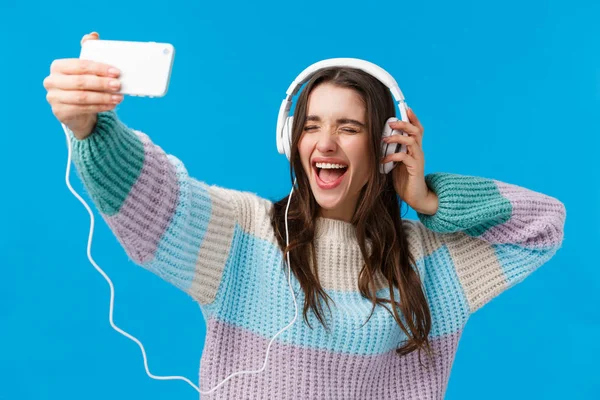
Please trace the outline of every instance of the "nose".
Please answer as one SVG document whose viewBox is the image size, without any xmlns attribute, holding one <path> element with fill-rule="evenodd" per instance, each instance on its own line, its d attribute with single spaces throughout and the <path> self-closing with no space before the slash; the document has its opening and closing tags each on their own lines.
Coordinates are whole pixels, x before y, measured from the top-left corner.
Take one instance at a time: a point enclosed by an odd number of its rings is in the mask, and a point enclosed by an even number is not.
<svg viewBox="0 0 600 400">
<path fill-rule="evenodd" d="M 335 152 L 337 145 L 337 135 L 333 132 L 327 129 L 323 129 L 319 134 L 316 147 L 319 152 L 325 154 L 323 153 Z"/>
</svg>

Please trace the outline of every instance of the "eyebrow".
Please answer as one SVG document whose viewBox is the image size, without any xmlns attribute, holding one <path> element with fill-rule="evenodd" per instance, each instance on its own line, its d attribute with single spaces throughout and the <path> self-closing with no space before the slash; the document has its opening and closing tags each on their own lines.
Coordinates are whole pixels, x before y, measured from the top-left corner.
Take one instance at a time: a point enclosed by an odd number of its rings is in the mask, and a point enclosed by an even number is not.
<svg viewBox="0 0 600 400">
<path fill-rule="evenodd" d="M 360 127 L 365 128 L 365 124 L 359 121 L 352 119 L 346 118 L 342 118 L 335 121 L 339 124 L 344 124 L 348 123 L 360 126 Z M 309 121 L 321 122 L 321 120 L 319 116 L 315 115 L 311 115 L 307 116 L 306 120 Z"/>
</svg>

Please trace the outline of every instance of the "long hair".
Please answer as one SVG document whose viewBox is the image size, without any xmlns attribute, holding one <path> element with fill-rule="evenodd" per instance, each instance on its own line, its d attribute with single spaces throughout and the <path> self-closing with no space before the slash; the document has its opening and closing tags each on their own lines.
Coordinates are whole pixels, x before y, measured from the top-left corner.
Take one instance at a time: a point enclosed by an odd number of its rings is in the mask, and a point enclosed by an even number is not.
<svg viewBox="0 0 600 400">
<path fill-rule="evenodd" d="M 409 265 L 415 261 L 409 250 L 408 241 L 403 228 L 400 212 L 401 202 L 395 191 L 391 173 L 386 175 L 379 173 L 379 161 L 381 157 L 381 134 L 386 120 L 395 115 L 395 105 L 389 89 L 374 77 L 358 69 L 342 67 L 331 67 L 317 72 L 307 83 L 297 100 L 292 129 L 292 141 L 290 157 L 290 175 L 292 182 L 297 178 L 297 187 L 292 195 L 288 213 L 288 225 L 290 237 L 289 247 L 286 247 L 285 228 L 285 211 L 289 196 L 275 202 L 271 212 L 271 223 L 285 258 L 289 251 L 291 267 L 305 294 L 304 311 L 304 320 L 310 326 L 307 316 L 308 309 L 312 309 L 319 321 L 326 328 L 319 299 L 323 299 L 329 308 L 328 299 L 333 301 L 324 290 L 310 266 L 316 267 L 317 260 L 313 241 L 319 206 L 313 195 L 308 178 L 301 163 L 298 147 L 306 120 L 308 97 L 314 88 L 325 82 L 341 87 L 354 89 L 362 98 L 366 107 L 367 125 L 370 137 L 369 148 L 374 163 L 369 180 L 362 190 L 351 222 L 356 229 L 356 236 L 365 263 L 360 272 L 358 286 L 363 297 L 371 300 L 373 306 L 368 321 L 377 305 L 385 307 L 409 339 L 395 351 L 401 356 L 422 348 L 428 355 L 432 353 L 428 337 L 431 327 L 431 315 L 418 273 Z M 378 270 L 387 280 L 391 299 L 376 297 L 375 275 Z M 398 289 L 399 301 L 395 300 L 393 287 Z M 392 304 L 392 312 L 385 304 Z"/>
</svg>

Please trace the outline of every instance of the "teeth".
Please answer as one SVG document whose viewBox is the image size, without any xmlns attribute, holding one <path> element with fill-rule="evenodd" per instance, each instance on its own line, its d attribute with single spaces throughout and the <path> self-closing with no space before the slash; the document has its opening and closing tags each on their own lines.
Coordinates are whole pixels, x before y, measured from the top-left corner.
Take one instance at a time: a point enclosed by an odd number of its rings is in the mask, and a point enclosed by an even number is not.
<svg viewBox="0 0 600 400">
<path fill-rule="evenodd" d="M 317 168 L 326 169 L 338 169 L 345 168 L 347 167 L 346 165 L 327 163 L 321 163 L 317 162 L 316 165 Z"/>
</svg>

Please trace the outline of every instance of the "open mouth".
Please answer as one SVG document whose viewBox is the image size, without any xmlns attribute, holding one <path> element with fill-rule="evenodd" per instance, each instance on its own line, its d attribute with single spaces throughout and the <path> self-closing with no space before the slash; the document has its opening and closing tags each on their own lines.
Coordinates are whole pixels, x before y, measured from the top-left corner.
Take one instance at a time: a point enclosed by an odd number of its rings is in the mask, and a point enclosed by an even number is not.
<svg viewBox="0 0 600 400">
<path fill-rule="evenodd" d="M 315 172 L 316 181 L 320 188 L 325 189 L 331 189 L 338 186 L 342 181 L 348 170 L 348 166 L 344 164 L 332 163 L 313 162 L 313 168 Z"/>
</svg>

